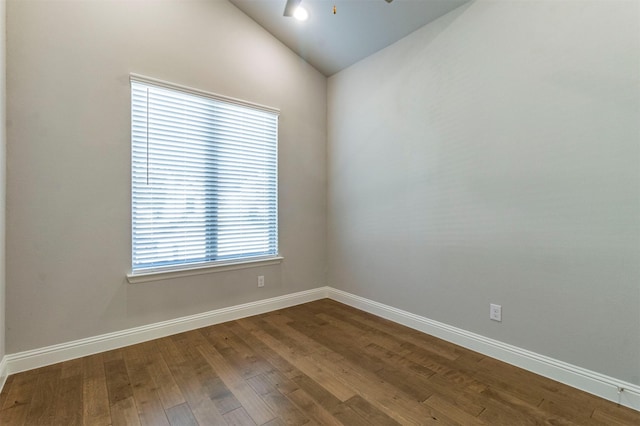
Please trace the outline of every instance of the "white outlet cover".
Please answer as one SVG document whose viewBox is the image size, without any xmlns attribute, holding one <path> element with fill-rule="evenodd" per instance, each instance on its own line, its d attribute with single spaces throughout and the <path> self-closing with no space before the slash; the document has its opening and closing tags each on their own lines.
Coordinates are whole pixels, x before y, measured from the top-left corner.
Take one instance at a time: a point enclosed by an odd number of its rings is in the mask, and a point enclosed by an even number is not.
<svg viewBox="0 0 640 426">
<path fill-rule="evenodd" d="M 496 321 L 501 322 L 501 305 L 494 304 L 490 304 L 490 319 Z"/>
</svg>

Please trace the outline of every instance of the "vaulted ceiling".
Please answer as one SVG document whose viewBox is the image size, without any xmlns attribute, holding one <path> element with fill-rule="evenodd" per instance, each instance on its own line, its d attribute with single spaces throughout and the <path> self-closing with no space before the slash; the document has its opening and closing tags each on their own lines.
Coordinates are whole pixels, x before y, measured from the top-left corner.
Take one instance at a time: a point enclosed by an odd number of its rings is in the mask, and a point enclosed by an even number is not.
<svg viewBox="0 0 640 426">
<path fill-rule="evenodd" d="M 283 16 L 286 0 L 228 0 L 253 19 L 300 56 L 325 75 L 329 76 L 395 42 L 421 27 L 469 1 L 470 0 L 395 0 L 390 3 L 384 0 L 302 0 L 301 5 L 309 12 L 307 21 L 299 21 L 292 17 Z"/>
</svg>

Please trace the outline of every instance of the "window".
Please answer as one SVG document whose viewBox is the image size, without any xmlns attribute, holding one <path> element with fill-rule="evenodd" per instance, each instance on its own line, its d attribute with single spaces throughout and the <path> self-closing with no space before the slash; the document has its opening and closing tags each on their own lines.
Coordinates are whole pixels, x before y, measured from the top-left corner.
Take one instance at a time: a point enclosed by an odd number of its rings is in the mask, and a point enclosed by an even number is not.
<svg viewBox="0 0 640 426">
<path fill-rule="evenodd" d="M 131 76 L 132 150 L 132 274 L 199 267 L 272 258 L 278 256 L 277 209 L 277 135 L 278 111 L 272 109 L 136 76 Z"/>
</svg>

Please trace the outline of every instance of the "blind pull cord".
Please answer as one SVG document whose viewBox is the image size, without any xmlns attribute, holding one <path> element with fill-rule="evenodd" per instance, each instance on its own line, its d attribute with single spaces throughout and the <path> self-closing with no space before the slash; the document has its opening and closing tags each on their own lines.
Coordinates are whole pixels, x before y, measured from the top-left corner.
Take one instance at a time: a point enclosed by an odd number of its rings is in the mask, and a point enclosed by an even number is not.
<svg viewBox="0 0 640 426">
<path fill-rule="evenodd" d="M 149 87 L 146 90 L 146 185 L 149 186 Z"/>
</svg>

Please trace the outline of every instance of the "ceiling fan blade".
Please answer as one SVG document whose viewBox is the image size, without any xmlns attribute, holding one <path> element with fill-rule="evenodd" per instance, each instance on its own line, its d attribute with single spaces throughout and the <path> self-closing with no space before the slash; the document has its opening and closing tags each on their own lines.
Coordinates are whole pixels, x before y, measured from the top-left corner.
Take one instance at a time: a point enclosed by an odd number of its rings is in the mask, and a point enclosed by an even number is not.
<svg viewBox="0 0 640 426">
<path fill-rule="evenodd" d="M 301 2 L 301 0 L 287 0 L 287 2 L 284 11 L 283 16 L 289 17 L 293 16 L 294 12 Z"/>
</svg>

